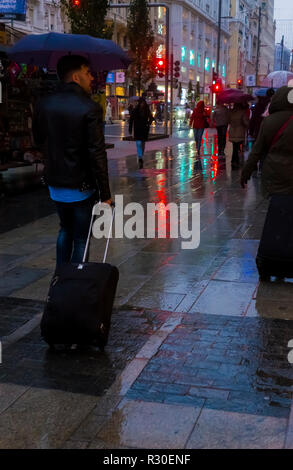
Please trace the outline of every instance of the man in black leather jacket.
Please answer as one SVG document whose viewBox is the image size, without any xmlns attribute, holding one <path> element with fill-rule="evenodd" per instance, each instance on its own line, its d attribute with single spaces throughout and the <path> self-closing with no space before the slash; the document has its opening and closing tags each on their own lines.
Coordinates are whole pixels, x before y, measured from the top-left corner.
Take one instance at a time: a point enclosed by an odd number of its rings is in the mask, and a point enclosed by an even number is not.
<svg viewBox="0 0 293 470">
<path fill-rule="evenodd" d="M 66 262 L 78 263 L 82 261 L 91 217 L 92 208 L 96 200 L 112 204 L 109 184 L 107 158 L 104 141 L 102 108 L 90 99 L 92 77 L 87 59 L 73 54 L 60 58 L 57 67 L 57 71 L 61 84 L 58 90 L 53 94 L 44 97 L 36 107 L 33 124 L 33 130 L 35 142 L 43 151 L 45 164 L 45 179 L 48 184 L 51 198 L 55 201 L 60 220 L 60 230 L 57 242 L 57 265 Z"/>
</svg>

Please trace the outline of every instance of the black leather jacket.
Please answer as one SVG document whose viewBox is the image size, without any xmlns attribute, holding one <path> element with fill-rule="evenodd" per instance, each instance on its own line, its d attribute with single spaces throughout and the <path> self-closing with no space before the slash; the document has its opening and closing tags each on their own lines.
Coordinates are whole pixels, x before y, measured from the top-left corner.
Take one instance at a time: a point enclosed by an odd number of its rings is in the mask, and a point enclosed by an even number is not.
<svg viewBox="0 0 293 470">
<path fill-rule="evenodd" d="M 107 153 L 106 155 L 103 128 L 102 108 L 91 100 L 84 90 L 74 82 L 60 85 L 58 91 L 41 99 L 36 108 L 33 123 L 33 132 L 35 143 L 43 150 L 45 161 L 45 179 L 49 186 L 86 189 L 87 188 L 96 188 L 99 192 L 100 199 L 104 201 L 111 198 L 108 176 Z"/>
</svg>

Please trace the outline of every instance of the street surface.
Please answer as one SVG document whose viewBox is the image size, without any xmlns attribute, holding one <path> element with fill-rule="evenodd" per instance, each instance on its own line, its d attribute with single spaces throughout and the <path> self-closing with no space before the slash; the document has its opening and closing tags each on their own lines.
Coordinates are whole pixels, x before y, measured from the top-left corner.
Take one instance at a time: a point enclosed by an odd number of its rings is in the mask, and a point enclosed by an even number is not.
<svg viewBox="0 0 293 470">
<path fill-rule="evenodd" d="M 106 125 L 106 141 L 116 145 L 108 153 L 112 194 L 123 194 L 125 202 L 140 202 L 145 208 L 146 202 L 200 202 L 201 238 L 199 249 L 181 250 L 181 239 L 112 239 L 107 260 L 119 267 L 120 276 L 109 343 L 104 354 L 94 349 L 51 353 L 40 337 L 39 322 L 55 263 L 55 242 L 58 229 L 58 221 L 53 203 L 49 199 L 45 187 L 0 200 L 0 258 L 2 277 L 0 289 L 0 333 L 3 348 L 0 369 L 0 448 L 91 448 L 95 449 L 132 448 L 162 449 L 259 448 L 293 448 L 293 426 L 292 397 L 293 371 L 288 359 L 288 341 L 293 338 L 293 297 L 292 280 L 259 283 L 255 258 L 268 204 L 260 195 L 260 179 L 253 177 L 245 191 L 239 185 L 240 171 L 231 170 L 231 144 L 227 145 L 226 162 L 218 161 L 215 130 L 205 131 L 202 157 L 197 157 L 191 131 L 175 129 L 173 137 L 147 143 L 144 170 L 138 170 L 134 142 L 123 142 L 119 136 L 128 134 L 128 124 Z M 102 260 L 104 240 L 92 240 L 91 260 Z M 159 125 L 155 132 L 163 132 Z"/>
</svg>

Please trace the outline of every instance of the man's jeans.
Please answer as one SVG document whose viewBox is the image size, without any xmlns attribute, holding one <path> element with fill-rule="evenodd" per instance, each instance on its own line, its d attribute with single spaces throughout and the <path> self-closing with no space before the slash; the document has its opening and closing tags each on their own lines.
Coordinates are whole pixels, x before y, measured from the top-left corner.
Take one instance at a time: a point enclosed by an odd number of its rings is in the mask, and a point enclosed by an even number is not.
<svg viewBox="0 0 293 470">
<path fill-rule="evenodd" d="M 201 147 L 201 143 L 203 135 L 205 129 L 203 128 L 195 128 L 193 129 L 194 135 L 194 139 L 196 143 L 196 146 L 199 153 Z"/>
<path fill-rule="evenodd" d="M 144 154 L 145 146 L 145 141 L 143 141 L 137 140 L 136 143 L 137 151 L 137 155 L 139 159 L 143 159 L 142 158 Z"/>
<path fill-rule="evenodd" d="M 55 202 L 60 220 L 60 229 L 57 241 L 57 266 L 67 262 L 78 263 L 82 262 L 92 213 L 92 209 L 96 199 L 95 195 L 94 195 L 82 201 L 69 203 Z"/>
</svg>

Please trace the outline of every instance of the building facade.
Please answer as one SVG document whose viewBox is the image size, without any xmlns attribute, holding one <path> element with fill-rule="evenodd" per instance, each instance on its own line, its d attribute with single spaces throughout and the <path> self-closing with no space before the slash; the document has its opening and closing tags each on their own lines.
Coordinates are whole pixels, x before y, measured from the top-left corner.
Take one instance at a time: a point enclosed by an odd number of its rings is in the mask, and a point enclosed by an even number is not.
<svg viewBox="0 0 293 470">
<path fill-rule="evenodd" d="M 276 71 L 285 70 L 290 71 L 291 52 L 287 47 L 283 46 L 283 48 L 281 44 L 276 44 L 275 47 L 275 55 L 274 70 Z"/>
<path fill-rule="evenodd" d="M 269 73 L 273 71 L 274 67 L 275 31 L 274 14 L 274 0 L 232 0 L 230 13 L 231 19 L 229 20 L 231 36 L 230 42 L 229 65 L 228 82 L 231 87 L 237 86 L 237 81 L 241 78 L 244 87 L 259 85 L 261 81 Z"/>
<path fill-rule="evenodd" d="M 37 34 L 46 33 L 51 31 L 63 33 L 68 30 L 68 23 L 65 16 L 61 11 L 59 0 L 27 0 L 27 4 L 25 21 L 8 20 L 2 19 L 0 20 L 5 29 L 5 42 L 8 46 L 14 44 L 18 39 L 27 34 Z"/>
<path fill-rule="evenodd" d="M 189 84 L 191 82 L 193 89 L 199 89 L 201 96 L 209 100 L 213 69 L 217 70 L 219 4 L 218 0 L 187 0 L 175 1 L 169 2 L 170 8 L 170 37 L 173 44 L 173 50 L 174 60 L 179 60 L 181 65 L 181 74 L 180 78 L 182 94 L 180 100 L 177 93 L 174 95 L 175 103 L 181 101 L 182 104 L 187 101 L 187 96 Z M 230 36 L 227 18 L 221 18 L 221 30 L 219 48 L 219 78 L 221 78 L 224 85 L 227 81 L 227 77 L 229 46 L 229 40 Z M 230 0 L 222 0 L 222 7 L 221 16 L 225 17 L 229 16 Z"/>
</svg>

